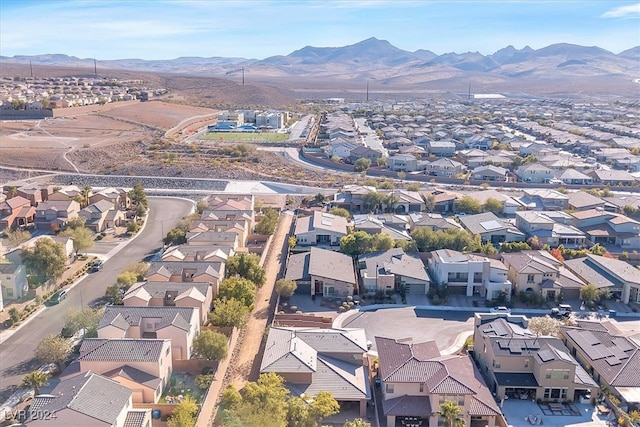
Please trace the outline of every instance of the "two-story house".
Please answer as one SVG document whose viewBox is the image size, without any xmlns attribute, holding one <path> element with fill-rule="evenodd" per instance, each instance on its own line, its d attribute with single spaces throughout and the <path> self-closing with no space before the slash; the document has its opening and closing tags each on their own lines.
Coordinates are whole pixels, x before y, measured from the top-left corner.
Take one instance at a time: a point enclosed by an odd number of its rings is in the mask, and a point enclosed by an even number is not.
<svg viewBox="0 0 640 427">
<path fill-rule="evenodd" d="M 53 201 L 50 199 L 49 201 L 40 203 L 36 210 L 34 221 L 37 230 L 50 231 L 55 231 L 65 229 L 69 220 L 79 217 L 80 206 L 78 202 L 73 200 L 63 201 Z"/>
<path fill-rule="evenodd" d="M 95 233 L 99 233 L 109 228 L 113 228 L 117 226 L 121 226 L 125 224 L 126 221 L 125 212 L 115 209 L 111 201 L 105 200 L 100 200 L 80 210 L 78 214 L 85 219 L 85 226 Z"/>
<path fill-rule="evenodd" d="M 26 420 L 27 425 L 37 427 L 46 427 L 54 423 L 59 425 L 97 427 L 147 427 L 151 425 L 151 411 L 147 409 L 133 409 L 133 391 L 113 380 L 92 372 L 85 373 L 59 382 L 50 393 L 36 396 L 30 406 L 30 418 Z M 45 416 L 41 414 L 55 414 L 55 420 Z"/>
<path fill-rule="evenodd" d="M 200 334 L 200 318 L 199 309 L 192 307 L 164 306 L 160 307 L 130 306 L 107 306 L 97 329 L 99 338 L 112 339 L 130 338 L 135 339 L 158 339 L 171 341 L 171 357 L 175 360 L 183 360 L 192 358 L 193 340 Z"/>
<path fill-rule="evenodd" d="M 412 424 L 434 427 L 443 425 L 444 419 L 439 415 L 440 405 L 450 400 L 460 406 L 465 425 L 483 425 L 489 427 L 506 424 L 499 408 L 469 355 L 441 355 L 435 342 L 413 343 L 409 340 L 397 340 L 389 338 L 375 337 L 379 361 L 378 377 L 380 381 L 382 396 L 382 410 L 389 426 Z"/>
<path fill-rule="evenodd" d="M 81 344 L 79 357 L 62 372 L 61 378 L 65 379 L 84 374 L 90 371 L 108 377 L 133 391 L 133 401 L 139 403 L 157 403 L 163 392 L 169 383 L 173 368 L 171 356 L 172 341 L 168 339 L 94 338 L 85 338 Z"/>
<path fill-rule="evenodd" d="M 195 261 L 218 262 L 222 263 L 226 262 L 229 257 L 233 256 L 235 252 L 232 247 L 215 245 L 209 246 L 201 245 L 203 246 L 178 245 L 167 248 L 160 258 L 161 261 Z"/>
<path fill-rule="evenodd" d="M 419 170 L 419 167 L 422 167 L 423 162 L 419 162 L 417 158 L 413 155 L 409 154 L 397 154 L 389 157 L 387 161 L 387 165 L 388 169 L 393 171 L 400 172 L 414 172 Z"/>
<path fill-rule="evenodd" d="M 267 339 L 259 373 L 273 372 L 281 376 L 285 381 L 286 387 L 296 396 L 304 395 L 311 398 L 319 392 L 330 392 L 341 406 L 354 403 L 358 405 L 360 416 L 365 417 L 367 403 L 372 394 L 369 385 L 369 378 L 365 354 L 368 350 L 366 336 L 363 329 L 356 329 L 271 327 Z"/>
<path fill-rule="evenodd" d="M 507 180 L 508 170 L 504 168 L 498 166 L 490 165 L 484 165 L 474 168 L 471 172 L 471 179 L 478 180 L 496 182 L 503 182 Z"/>
<path fill-rule="evenodd" d="M 331 207 L 335 207 L 347 209 L 349 212 L 356 213 L 367 211 L 372 208 L 367 204 L 365 196 L 368 194 L 377 192 L 377 188 L 370 186 L 353 185 L 346 185 L 338 192 L 334 195 L 331 203 Z"/>
<path fill-rule="evenodd" d="M 426 144 L 426 148 L 429 154 L 438 157 L 451 157 L 455 156 L 456 150 L 456 145 L 454 142 L 445 140 L 437 141 L 430 140 Z"/>
<path fill-rule="evenodd" d="M 439 231 L 451 229 L 460 230 L 463 228 L 451 217 L 444 217 L 440 214 L 434 213 L 413 213 L 409 215 L 410 227 L 411 231 L 421 229 L 428 229 L 434 231 Z"/>
<path fill-rule="evenodd" d="M 196 220 L 192 221 L 189 227 L 189 232 L 194 233 L 200 233 L 210 231 L 218 233 L 233 233 L 238 236 L 237 243 L 238 248 L 245 248 L 247 243 L 248 237 L 252 231 L 250 227 L 250 219 L 236 219 L 232 220 L 220 219 L 208 219 L 206 220 Z M 213 242 L 219 244 L 221 242 Z"/>
<path fill-rule="evenodd" d="M 20 263 L 12 263 L 0 262 L 0 287 L 2 291 L 2 299 L 5 304 L 10 301 L 14 301 L 23 297 L 28 291 L 28 283 L 26 273 L 26 267 Z"/>
<path fill-rule="evenodd" d="M 295 281 L 298 286 L 296 292 L 303 294 L 331 297 L 344 297 L 353 295 L 357 284 L 356 275 L 352 258 L 342 253 L 316 247 L 312 247 L 310 251 L 291 255 L 287 264 L 285 278 Z"/>
<path fill-rule="evenodd" d="M 599 243 L 603 245 L 615 245 L 625 250 L 631 250 L 640 249 L 640 222 L 621 214 L 606 211 L 602 208 L 597 208 L 572 213 L 572 224 L 586 234 L 588 240 L 593 243 Z"/>
<path fill-rule="evenodd" d="M 417 254 L 406 254 L 402 248 L 394 248 L 386 251 L 379 251 L 360 255 L 358 259 L 358 270 L 364 289 L 369 293 L 374 293 L 379 290 L 384 291 L 397 291 L 404 287 L 406 294 L 426 295 L 430 286 L 430 279 L 423 262 Z"/>
<path fill-rule="evenodd" d="M 459 218 L 463 227 L 473 235 L 479 235 L 482 242 L 489 242 L 495 245 L 504 242 L 520 242 L 525 241 L 525 235 L 508 221 L 501 219 L 491 212 L 487 212 L 479 214 L 463 216 Z"/>
<path fill-rule="evenodd" d="M 88 200 L 89 204 L 94 204 L 100 201 L 106 201 L 111 203 L 113 209 L 118 210 L 124 210 L 128 209 L 131 205 L 131 201 L 127 191 L 121 188 L 116 188 L 110 187 L 94 193 L 89 195 Z"/>
<path fill-rule="evenodd" d="M 520 211 L 515 213 L 515 226 L 529 237 L 536 236 L 541 244 L 547 244 L 551 247 L 557 247 L 561 245 L 566 248 L 576 248 L 583 247 L 586 243 L 586 234 L 570 224 L 571 216 L 565 212 L 557 211 Z"/>
<path fill-rule="evenodd" d="M 474 319 L 474 357 L 481 372 L 487 380 L 488 385 L 498 399 L 523 399 L 534 400 L 539 399 L 546 402 L 580 401 L 584 396 L 595 396 L 599 388 L 595 382 L 571 355 L 569 350 L 559 338 L 550 336 L 539 336 L 528 329 L 528 319 L 524 316 L 515 316 L 504 313 L 476 313 Z"/>
<path fill-rule="evenodd" d="M 551 169 L 541 164 L 537 163 L 530 163 L 521 166 L 516 169 L 515 173 L 522 182 L 531 183 L 548 183 L 554 176 L 554 171 Z"/>
<path fill-rule="evenodd" d="M 532 292 L 538 294 L 542 294 L 543 289 L 542 285 L 544 281 L 549 280 L 555 281 L 559 276 L 559 268 L 562 263 L 545 251 L 536 251 L 532 250 L 515 253 L 501 253 L 501 260 L 508 269 L 508 278 L 513 284 L 513 293 L 524 292 Z"/>
<path fill-rule="evenodd" d="M 217 245 L 222 246 L 230 246 L 235 252 L 240 246 L 240 240 L 239 233 L 235 232 L 219 232 L 215 230 L 210 230 L 206 231 L 190 231 L 186 233 L 187 244 L 191 246 L 196 246 L 200 245 L 207 246 Z"/>
<path fill-rule="evenodd" d="M 441 158 L 429 163 L 427 166 L 426 173 L 432 176 L 447 177 L 451 178 L 465 171 L 465 166 L 458 162 L 449 158 Z"/>
<path fill-rule="evenodd" d="M 217 295 L 218 290 L 220 283 L 224 280 L 226 263 L 222 262 L 190 261 L 158 261 L 150 264 L 145 280 L 149 281 L 153 281 L 201 283 L 209 283 L 212 288 L 213 294 Z"/>
<path fill-rule="evenodd" d="M 319 212 L 315 211 L 311 216 L 297 218 L 294 233 L 298 245 L 327 245 L 336 246 L 340 244 L 340 239 L 348 234 L 349 221 L 345 217 L 338 216 L 325 212 Z"/>
<path fill-rule="evenodd" d="M 153 306 L 157 307 L 162 306 L 189 307 L 197 308 L 200 314 L 200 321 L 203 325 L 208 319 L 208 315 L 211 310 L 214 295 L 211 286 L 207 283 L 163 282 L 152 282 L 142 282 L 132 285 L 123 297 L 124 306 Z"/>
<path fill-rule="evenodd" d="M 33 207 L 28 199 L 18 196 L 0 202 L 0 231 L 12 229 L 16 227 L 25 227 L 34 222 L 35 214 L 35 207 Z"/>
<path fill-rule="evenodd" d="M 466 254 L 450 249 L 441 249 L 432 252 L 428 264 L 429 271 L 436 286 L 446 285 L 449 292 L 456 294 L 463 294 L 467 296 L 480 295 L 489 300 L 497 299 L 501 294 L 510 299 L 511 292 L 511 283 L 507 277 L 507 268 L 501 261 L 478 255 Z"/>
</svg>

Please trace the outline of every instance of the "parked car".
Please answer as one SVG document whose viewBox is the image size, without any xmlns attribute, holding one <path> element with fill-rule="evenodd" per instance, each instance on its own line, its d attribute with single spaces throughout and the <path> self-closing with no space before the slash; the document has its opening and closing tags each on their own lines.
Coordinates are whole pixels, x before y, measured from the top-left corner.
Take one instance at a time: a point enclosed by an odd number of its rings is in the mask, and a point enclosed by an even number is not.
<svg viewBox="0 0 640 427">
<path fill-rule="evenodd" d="M 570 316 L 572 311 L 572 307 L 570 305 L 566 304 L 558 304 L 560 305 L 556 308 L 552 308 L 550 314 L 553 317 L 561 318 L 564 317 L 568 317 Z"/>
<path fill-rule="evenodd" d="M 57 304 L 59 303 L 66 298 L 66 293 L 68 292 L 64 290 L 60 290 L 60 291 L 55 292 L 49 300 L 50 304 Z"/>
<path fill-rule="evenodd" d="M 103 267 L 103 261 L 101 260 L 96 260 L 98 261 L 94 261 L 90 268 L 91 273 L 92 272 L 96 272 L 100 271 Z"/>
<path fill-rule="evenodd" d="M 491 308 L 490 311 L 492 313 L 511 313 L 511 309 L 505 306 L 499 306 L 497 307 Z"/>
</svg>

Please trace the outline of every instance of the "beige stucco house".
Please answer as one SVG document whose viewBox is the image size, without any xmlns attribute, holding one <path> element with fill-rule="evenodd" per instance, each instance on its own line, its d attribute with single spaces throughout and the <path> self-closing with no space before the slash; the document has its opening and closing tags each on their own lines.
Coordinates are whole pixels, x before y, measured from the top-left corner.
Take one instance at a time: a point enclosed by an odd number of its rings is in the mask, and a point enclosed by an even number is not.
<svg viewBox="0 0 640 427">
<path fill-rule="evenodd" d="M 285 278 L 295 281 L 298 285 L 297 292 L 313 295 L 321 295 L 325 297 L 345 297 L 353 294 L 357 286 L 356 275 L 352 258 L 342 253 L 316 247 L 312 247 L 309 252 L 290 255 L 287 265 Z"/>
</svg>

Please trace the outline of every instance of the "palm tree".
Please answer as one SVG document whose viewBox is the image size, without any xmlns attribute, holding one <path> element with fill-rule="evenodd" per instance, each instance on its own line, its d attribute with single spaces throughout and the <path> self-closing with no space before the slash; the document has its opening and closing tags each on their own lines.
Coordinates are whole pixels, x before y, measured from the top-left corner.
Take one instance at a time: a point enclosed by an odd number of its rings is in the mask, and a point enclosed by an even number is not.
<svg viewBox="0 0 640 427">
<path fill-rule="evenodd" d="M 23 377 L 21 386 L 26 387 L 32 387 L 34 390 L 34 395 L 39 395 L 41 387 L 48 385 L 48 381 L 50 374 L 38 371 L 33 371 Z"/>
<path fill-rule="evenodd" d="M 81 195 L 83 199 L 83 203 L 82 201 L 81 206 L 83 208 L 88 206 L 89 204 L 89 197 L 93 189 L 89 186 L 85 186 L 81 191 Z"/>
<path fill-rule="evenodd" d="M 443 425 L 446 427 L 465 427 L 465 422 L 462 417 L 462 413 L 461 409 L 458 404 L 452 401 L 446 401 L 440 405 L 439 416 L 443 417 L 444 421 Z"/>
</svg>

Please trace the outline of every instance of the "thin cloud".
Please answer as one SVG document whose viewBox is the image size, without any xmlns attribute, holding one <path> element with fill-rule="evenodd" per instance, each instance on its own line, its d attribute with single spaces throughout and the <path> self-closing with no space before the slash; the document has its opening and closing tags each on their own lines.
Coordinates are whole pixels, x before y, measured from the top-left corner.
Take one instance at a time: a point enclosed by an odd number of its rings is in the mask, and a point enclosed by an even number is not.
<svg viewBox="0 0 640 427">
<path fill-rule="evenodd" d="M 608 11 L 603 14 L 602 17 L 607 18 L 640 18 L 640 3 L 636 3 L 636 4 L 615 8 Z"/>
</svg>

